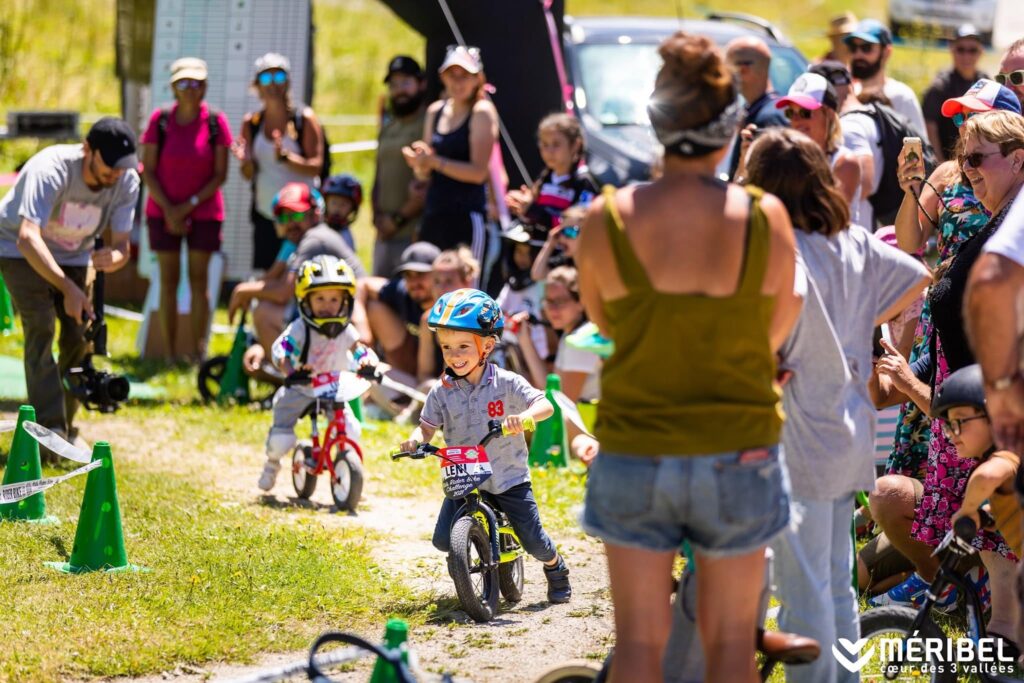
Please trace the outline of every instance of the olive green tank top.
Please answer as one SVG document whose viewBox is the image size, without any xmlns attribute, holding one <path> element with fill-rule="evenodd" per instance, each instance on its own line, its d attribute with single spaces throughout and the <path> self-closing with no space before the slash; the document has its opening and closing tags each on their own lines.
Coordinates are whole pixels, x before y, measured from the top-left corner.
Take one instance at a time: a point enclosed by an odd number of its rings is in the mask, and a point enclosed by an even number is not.
<svg viewBox="0 0 1024 683">
<path fill-rule="evenodd" d="M 775 298 L 760 294 L 768 258 L 770 236 L 768 222 L 758 203 L 763 191 L 748 186 L 751 202 L 743 264 L 738 289 L 729 297 L 657 292 L 633 251 L 614 201 L 614 187 L 604 189 L 607 231 L 621 280 L 629 293 L 603 304 L 615 350 L 603 367 L 595 435 L 604 450 L 622 454 L 652 455 L 703 455 L 778 444 L 782 425 L 781 392 L 775 382 L 776 362 L 770 347 L 769 330 Z"/>
</svg>

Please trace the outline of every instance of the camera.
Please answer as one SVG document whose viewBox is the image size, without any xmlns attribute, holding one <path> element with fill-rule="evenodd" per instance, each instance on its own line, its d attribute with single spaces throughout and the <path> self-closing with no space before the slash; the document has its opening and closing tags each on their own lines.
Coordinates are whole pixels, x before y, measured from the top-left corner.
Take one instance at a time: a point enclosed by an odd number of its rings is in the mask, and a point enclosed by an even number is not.
<svg viewBox="0 0 1024 683">
<path fill-rule="evenodd" d="M 69 392 L 82 402 L 86 408 L 104 413 L 111 413 L 116 411 L 120 404 L 128 398 L 130 386 L 128 380 L 123 376 L 100 370 L 96 370 L 92 363 L 92 353 L 84 359 L 80 366 L 69 369 L 64 378 L 65 386 Z"/>
<path fill-rule="evenodd" d="M 88 409 L 111 414 L 128 398 L 130 388 L 128 380 L 123 376 L 95 369 L 92 360 L 93 355 L 107 356 L 107 329 L 104 314 L 104 292 L 105 274 L 101 271 L 96 274 L 93 291 L 94 316 L 84 334 L 86 341 L 92 343 L 92 352 L 86 355 L 79 366 L 70 368 L 64 375 L 65 388 Z M 96 238 L 96 249 L 102 247 L 102 239 Z"/>
</svg>

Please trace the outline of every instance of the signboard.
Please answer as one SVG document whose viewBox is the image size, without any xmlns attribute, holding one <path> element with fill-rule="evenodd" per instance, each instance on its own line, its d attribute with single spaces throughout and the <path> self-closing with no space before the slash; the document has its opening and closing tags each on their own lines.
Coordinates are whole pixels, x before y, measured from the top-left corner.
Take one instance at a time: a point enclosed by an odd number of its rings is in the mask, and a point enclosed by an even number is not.
<svg viewBox="0 0 1024 683">
<path fill-rule="evenodd" d="M 154 106 L 168 106 L 174 99 L 168 82 L 171 64 L 180 57 L 199 57 L 207 62 L 209 72 L 206 101 L 226 114 L 234 137 L 238 136 L 245 112 L 259 109 L 259 99 L 251 86 L 254 61 L 265 52 L 282 53 L 290 59 L 292 99 L 297 103 L 303 101 L 310 76 L 307 72 L 311 47 L 311 6 L 308 0 L 157 0 L 152 56 L 151 100 Z M 234 156 L 229 158 L 229 177 L 222 189 L 226 206 L 223 249 L 226 259 L 225 277 L 230 280 L 243 280 L 252 275 L 252 229 L 249 216 L 251 199 L 250 185 L 242 176 Z M 140 259 L 140 269 L 148 276 L 147 259 Z"/>
</svg>

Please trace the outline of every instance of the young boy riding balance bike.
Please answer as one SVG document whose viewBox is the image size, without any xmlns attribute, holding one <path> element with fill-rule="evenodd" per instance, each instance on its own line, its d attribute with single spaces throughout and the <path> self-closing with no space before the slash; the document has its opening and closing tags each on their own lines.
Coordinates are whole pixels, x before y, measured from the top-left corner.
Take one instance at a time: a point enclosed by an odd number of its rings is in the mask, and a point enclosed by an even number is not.
<svg viewBox="0 0 1024 683">
<path fill-rule="evenodd" d="M 477 444 L 488 434 L 488 420 L 501 419 L 510 437 L 493 441 L 487 451 L 494 475 L 479 487 L 494 499 L 507 516 L 526 552 L 543 563 L 548 585 L 548 600 L 553 603 L 567 603 L 571 597 L 568 568 L 543 527 L 532 489 L 527 461 L 528 451 L 522 432 L 524 419 L 544 420 L 553 414 L 553 407 L 542 392 L 532 387 L 525 378 L 498 367 L 487 360 L 504 328 L 501 310 L 490 296 L 476 289 L 460 289 L 444 295 L 433 305 L 428 317 L 428 325 L 436 334 L 446 367 L 442 378 L 429 392 L 420 417 L 420 424 L 400 447 L 401 451 L 414 451 L 421 442 L 429 442 L 438 429 L 443 429 L 447 444 Z M 443 552 L 449 552 L 451 528 L 460 502 L 446 498 L 439 513 L 433 536 L 433 545 Z"/>
<path fill-rule="evenodd" d="M 356 288 L 354 273 L 347 264 L 333 256 L 322 255 L 301 263 L 295 286 L 295 292 L 300 318 L 290 323 L 272 345 L 272 362 L 287 377 L 301 371 L 316 375 L 350 367 L 348 351 L 358 346 L 358 333 L 350 323 Z M 273 399 L 273 422 L 266 441 L 266 462 L 257 486 L 266 492 L 272 489 L 281 466 L 280 460 L 296 446 L 295 424 L 314 400 L 310 386 L 286 386 L 279 387 Z M 360 427 L 346 406 L 346 431 L 352 439 L 358 440 Z M 361 363 L 371 363 L 375 355 L 369 352 Z"/>
</svg>

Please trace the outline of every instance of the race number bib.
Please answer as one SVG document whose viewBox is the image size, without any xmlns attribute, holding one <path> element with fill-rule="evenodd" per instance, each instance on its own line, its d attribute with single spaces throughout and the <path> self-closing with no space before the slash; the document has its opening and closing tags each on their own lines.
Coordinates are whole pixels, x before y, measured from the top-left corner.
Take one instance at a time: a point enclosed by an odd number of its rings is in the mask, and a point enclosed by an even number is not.
<svg viewBox="0 0 1024 683">
<path fill-rule="evenodd" d="M 95 205 L 69 201 L 61 206 L 60 214 L 55 218 L 51 218 L 43 232 L 44 238 L 66 250 L 73 251 L 80 249 L 85 241 L 94 235 L 99 227 L 102 216 L 102 208 Z"/>
<path fill-rule="evenodd" d="M 461 499 L 473 490 L 477 488 L 493 475 L 493 471 L 484 448 L 480 446 L 470 447 L 450 447 L 441 449 L 438 453 L 441 470 L 442 485 L 446 497 L 452 499 Z"/>
<path fill-rule="evenodd" d="M 328 373 L 323 373 L 315 376 L 312 380 L 311 386 L 313 391 L 313 395 L 318 398 L 333 399 L 337 393 L 339 385 L 340 371 L 336 371 Z"/>
</svg>

